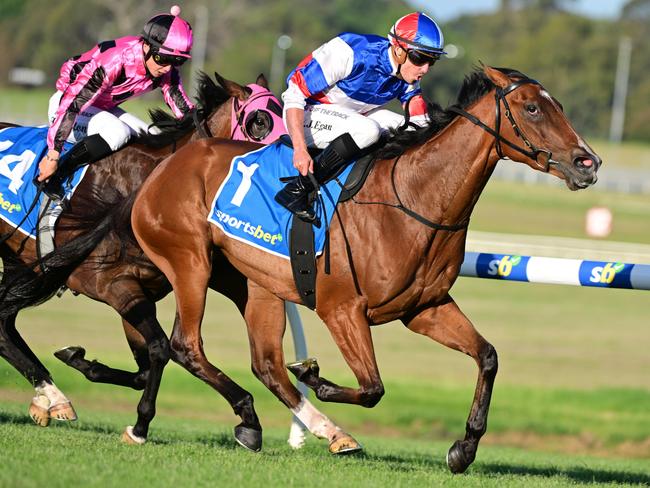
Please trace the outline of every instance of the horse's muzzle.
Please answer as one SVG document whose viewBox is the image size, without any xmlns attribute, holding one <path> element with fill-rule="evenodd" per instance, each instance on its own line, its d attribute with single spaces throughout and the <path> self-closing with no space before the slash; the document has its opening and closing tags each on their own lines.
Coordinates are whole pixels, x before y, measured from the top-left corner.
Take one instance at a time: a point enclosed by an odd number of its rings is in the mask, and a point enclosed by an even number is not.
<svg viewBox="0 0 650 488">
<path fill-rule="evenodd" d="M 572 162 L 572 169 L 571 174 L 566 174 L 567 178 L 567 186 L 573 190 L 584 189 L 596 183 L 598 179 L 597 172 L 602 163 L 601 159 L 597 154 L 580 151 L 580 154 L 575 155 Z"/>
</svg>

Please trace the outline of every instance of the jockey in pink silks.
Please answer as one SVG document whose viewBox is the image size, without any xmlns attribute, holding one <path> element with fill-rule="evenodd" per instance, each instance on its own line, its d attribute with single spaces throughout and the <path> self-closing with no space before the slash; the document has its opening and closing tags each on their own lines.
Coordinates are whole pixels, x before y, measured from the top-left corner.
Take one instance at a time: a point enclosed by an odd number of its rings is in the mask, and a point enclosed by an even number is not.
<svg viewBox="0 0 650 488">
<path fill-rule="evenodd" d="M 79 166 L 97 161 L 122 147 L 136 133 L 148 130 L 148 124 L 118 107 L 122 102 L 160 87 L 166 102 L 177 118 L 182 118 L 194 108 L 183 88 L 179 68 L 189 58 L 193 40 L 191 25 L 179 16 L 181 8 L 173 6 L 170 14 L 157 14 L 146 23 L 140 36 L 131 36 L 102 42 L 83 54 L 73 57 L 63 64 L 56 85 L 57 90 L 50 100 L 48 114 L 50 126 L 47 136 L 48 153 L 40 162 L 38 181 L 47 181 L 43 191 L 56 201 L 63 198 L 61 182 Z M 65 141 L 77 143 L 58 161 Z"/>
<path fill-rule="evenodd" d="M 317 182 L 321 184 L 337 176 L 354 157 L 379 140 L 382 134 L 405 123 L 405 117 L 382 107 L 396 98 L 408 112 L 411 122 L 420 125 L 427 122 L 427 107 L 421 95 L 420 80 L 443 54 L 444 40 L 441 29 L 431 18 L 420 12 L 414 12 L 399 19 L 392 27 L 387 37 L 343 33 L 321 46 L 310 54 L 289 74 L 287 90 L 283 94 L 285 123 L 294 147 L 293 165 L 300 172 L 275 197 L 276 201 L 305 221 L 318 225 L 317 217 L 308 202 L 308 195 L 314 188 L 307 172 L 313 173 Z M 325 148 L 323 152 L 313 161 L 307 147 Z"/>
</svg>

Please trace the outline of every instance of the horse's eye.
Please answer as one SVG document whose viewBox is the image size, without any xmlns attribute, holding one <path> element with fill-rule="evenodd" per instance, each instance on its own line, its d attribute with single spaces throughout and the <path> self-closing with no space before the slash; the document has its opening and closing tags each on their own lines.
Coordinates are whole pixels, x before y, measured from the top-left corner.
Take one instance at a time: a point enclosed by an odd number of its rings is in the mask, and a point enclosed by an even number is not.
<svg viewBox="0 0 650 488">
<path fill-rule="evenodd" d="M 538 112 L 539 111 L 537 106 L 534 104 L 527 104 L 525 108 L 529 115 L 536 115 Z"/>
</svg>

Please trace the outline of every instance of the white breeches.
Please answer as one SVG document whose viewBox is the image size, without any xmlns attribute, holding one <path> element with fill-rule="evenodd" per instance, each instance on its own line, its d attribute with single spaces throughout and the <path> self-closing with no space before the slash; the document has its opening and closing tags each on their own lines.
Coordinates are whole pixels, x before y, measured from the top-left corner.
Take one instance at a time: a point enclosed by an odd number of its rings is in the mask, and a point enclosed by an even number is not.
<svg viewBox="0 0 650 488">
<path fill-rule="evenodd" d="M 109 145 L 114 151 L 125 145 L 131 137 L 140 132 L 147 132 L 149 125 L 137 117 L 117 107 L 107 111 L 92 106 L 77 115 L 73 129 L 68 137 L 67 142 L 77 143 L 87 135 L 99 134 Z M 49 101 L 48 116 L 49 124 L 53 122 L 63 93 L 57 90 Z"/>
<path fill-rule="evenodd" d="M 376 109 L 364 115 L 358 113 L 350 109 L 335 104 L 323 104 L 319 105 L 305 105 L 304 125 L 306 142 L 309 147 L 326 148 L 332 140 L 345 133 L 349 133 L 359 148 L 366 148 L 378 140 L 382 134 L 392 128 L 398 127 L 404 123 L 404 117 L 394 112 L 384 109 Z"/>
</svg>

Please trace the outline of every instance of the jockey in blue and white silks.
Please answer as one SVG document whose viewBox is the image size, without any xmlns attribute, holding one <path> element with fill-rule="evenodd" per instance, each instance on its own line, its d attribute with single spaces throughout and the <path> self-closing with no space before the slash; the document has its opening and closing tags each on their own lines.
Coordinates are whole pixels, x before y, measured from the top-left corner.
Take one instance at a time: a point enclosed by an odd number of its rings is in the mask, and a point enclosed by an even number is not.
<svg viewBox="0 0 650 488">
<path fill-rule="evenodd" d="M 398 99 L 413 122 L 421 124 L 426 122 L 426 104 L 421 95 L 420 80 L 443 53 L 444 41 L 442 32 L 436 23 L 423 13 L 414 12 L 399 19 L 390 30 L 388 39 L 380 36 L 343 33 L 318 48 L 305 58 L 287 77 L 288 88 L 283 94 L 285 123 L 294 147 L 293 164 L 300 174 L 289 182 L 276 196 L 277 201 L 304 220 L 318 224 L 314 211 L 308 203 L 307 197 L 313 186 L 306 174 L 311 171 L 320 184 L 336 176 L 352 158 L 377 141 L 383 133 L 404 123 L 404 116 L 383 108 L 390 101 Z M 325 148 L 315 163 L 308 152 L 307 147 Z"/>
</svg>

